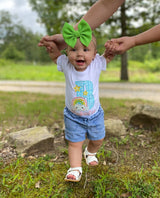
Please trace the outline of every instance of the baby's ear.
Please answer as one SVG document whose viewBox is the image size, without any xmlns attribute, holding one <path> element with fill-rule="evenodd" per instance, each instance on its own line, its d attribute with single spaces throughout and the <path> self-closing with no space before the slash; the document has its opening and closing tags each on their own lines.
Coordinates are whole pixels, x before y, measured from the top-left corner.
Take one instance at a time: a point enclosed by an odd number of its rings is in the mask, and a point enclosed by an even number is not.
<svg viewBox="0 0 160 198">
<path fill-rule="evenodd" d="M 95 48 L 94 57 L 94 59 L 97 53 L 97 50 Z"/>
</svg>

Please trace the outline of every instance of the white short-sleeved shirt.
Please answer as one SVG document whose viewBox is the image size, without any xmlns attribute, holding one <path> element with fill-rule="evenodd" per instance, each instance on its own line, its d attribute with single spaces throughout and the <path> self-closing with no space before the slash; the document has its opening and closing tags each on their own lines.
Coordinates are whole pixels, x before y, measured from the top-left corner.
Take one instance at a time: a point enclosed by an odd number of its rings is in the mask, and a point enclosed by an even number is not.
<svg viewBox="0 0 160 198">
<path fill-rule="evenodd" d="M 106 70 L 106 59 L 98 54 L 97 53 L 95 58 L 87 68 L 86 70 L 81 72 L 76 70 L 75 70 L 74 66 L 70 63 L 67 56 L 66 55 L 62 55 L 58 57 L 57 64 L 57 69 L 62 72 L 64 72 L 66 81 L 66 91 L 65 104 L 66 106 L 69 110 L 77 115 L 82 116 L 89 116 L 97 112 L 99 108 L 100 104 L 99 97 L 99 77 L 102 70 Z"/>
</svg>

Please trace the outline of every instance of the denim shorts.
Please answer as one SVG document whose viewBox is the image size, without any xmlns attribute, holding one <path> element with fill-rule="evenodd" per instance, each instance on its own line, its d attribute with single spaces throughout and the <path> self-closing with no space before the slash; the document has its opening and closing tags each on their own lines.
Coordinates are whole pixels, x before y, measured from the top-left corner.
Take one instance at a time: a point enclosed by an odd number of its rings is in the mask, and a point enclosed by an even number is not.
<svg viewBox="0 0 160 198">
<path fill-rule="evenodd" d="M 104 116 L 104 112 L 101 106 L 100 106 L 98 111 L 94 114 L 90 116 L 86 117 L 82 117 L 77 115 L 73 113 L 66 107 L 65 106 L 64 113 L 65 131 L 65 138 L 70 141 L 73 142 L 80 142 L 85 140 L 86 138 L 86 137 L 90 140 L 99 140 L 104 138 L 105 136 Z"/>
</svg>

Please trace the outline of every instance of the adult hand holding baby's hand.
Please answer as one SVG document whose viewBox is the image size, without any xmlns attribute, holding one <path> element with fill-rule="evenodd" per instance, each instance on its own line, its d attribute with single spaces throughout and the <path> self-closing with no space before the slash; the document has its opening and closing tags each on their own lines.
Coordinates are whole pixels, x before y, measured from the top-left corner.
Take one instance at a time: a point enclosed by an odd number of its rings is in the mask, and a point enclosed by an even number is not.
<svg viewBox="0 0 160 198">
<path fill-rule="evenodd" d="M 119 44 L 110 40 L 106 42 L 105 45 L 105 49 L 106 47 L 104 54 L 105 58 L 107 59 L 107 63 L 108 63 L 113 59 L 116 54 L 117 56 L 117 49 L 119 46 Z"/>
<path fill-rule="evenodd" d="M 56 44 L 57 47 L 59 51 L 63 50 L 64 48 L 65 50 L 66 44 L 64 41 L 62 34 L 56 34 L 51 36 L 46 36 L 42 37 L 42 38 L 39 43 L 38 46 L 44 46 L 46 47 L 48 52 L 52 52 L 52 49 L 53 43 Z"/>
<path fill-rule="evenodd" d="M 125 36 L 127 37 L 116 38 L 118 39 L 112 39 L 106 42 L 105 45 L 106 50 L 108 50 L 108 53 L 112 53 L 116 55 L 117 54 L 122 54 L 129 49 L 135 46 L 135 41 L 134 37 L 129 37 Z"/>
</svg>

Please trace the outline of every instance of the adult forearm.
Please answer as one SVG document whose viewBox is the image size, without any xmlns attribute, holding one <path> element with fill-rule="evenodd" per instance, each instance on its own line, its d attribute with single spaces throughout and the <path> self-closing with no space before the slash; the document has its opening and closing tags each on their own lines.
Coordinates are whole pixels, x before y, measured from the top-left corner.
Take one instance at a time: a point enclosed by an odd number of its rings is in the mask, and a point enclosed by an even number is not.
<svg viewBox="0 0 160 198">
<path fill-rule="evenodd" d="M 102 24 L 109 19 L 110 15 L 111 17 L 115 11 L 123 4 L 125 0 L 100 0 L 96 2 L 88 11 L 82 18 L 87 21 L 90 26 L 91 26 L 92 30 L 93 30 L 98 27 Z"/>
<path fill-rule="evenodd" d="M 142 33 L 135 36 L 134 37 L 135 42 L 135 46 L 141 45 L 154 42 L 159 41 L 160 41 L 160 24 L 158 25 L 157 25 L 150 29 Z"/>
</svg>

